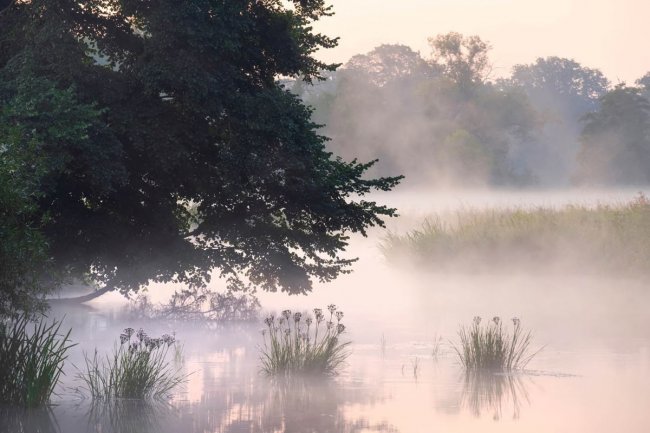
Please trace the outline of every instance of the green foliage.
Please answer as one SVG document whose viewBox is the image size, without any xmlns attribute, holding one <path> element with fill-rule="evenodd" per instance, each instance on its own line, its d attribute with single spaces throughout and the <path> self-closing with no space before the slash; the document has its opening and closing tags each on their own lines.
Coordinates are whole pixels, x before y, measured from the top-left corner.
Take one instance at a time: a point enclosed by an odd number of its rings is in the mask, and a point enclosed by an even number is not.
<svg viewBox="0 0 650 433">
<path fill-rule="evenodd" d="M 171 346 L 176 344 L 175 337 L 168 335 L 164 335 L 160 338 L 149 338 L 141 328 L 136 334 L 132 328 L 128 328 L 120 335 L 121 345 L 114 350 L 112 358 L 107 355 L 105 359 L 101 359 L 96 350 L 92 358 L 85 354 L 85 369 L 79 372 L 78 377 L 84 384 L 84 389 L 92 398 L 97 399 L 132 398 L 136 399 L 159 398 L 168 396 L 172 390 L 184 382 L 188 377 L 169 364 L 168 350 Z"/>
<path fill-rule="evenodd" d="M 530 347 L 532 336 L 530 331 L 524 331 L 518 318 L 512 318 L 513 326 L 512 334 L 504 327 L 500 317 L 495 317 L 487 324 L 481 325 L 481 317 L 475 317 L 471 326 L 467 327 L 463 326 L 459 329 L 460 346 L 452 345 L 461 363 L 466 370 L 486 370 L 507 371 L 523 369 L 539 351 L 531 352 Z"/>
<path fill-rule="evenodd" d="M 77 156 L 78 163 L 84 165 L 84 170 L 75 174 L 88 180 L 88 188 L 99 189 L 111 172 L 113 155 L 105 149 L 92 150 L 87 132 L 99 114 L 90 106 L 77 104 L 74 89 L 59 90 L 48 80 L 21 75 L 0 85 L 0 157 L 0 262 L 0 314 L 9 314 L 16 311 L 29 311 L 43 309 L 43 296 L 52 291 L 65 276 L 62 267 L 55 273 L 50 259 L 52 251 L 51 244 L 46 232 L 48 226 L 57 219 L 57 214 L 49 207 L 43 210 L 42 206 L 54 186 L 54 179 L 65 174 L 68 169 L 67 164 Z M 49 152 L 55 152 L 57 156 L 47 157 Z M 74 236 L 69 229 L 67 233 L 70 237 Z"/>
<path fill-rule="evenodd" d="M 336 46 L 336 40 L 314 32 L 312 23 L 332 13 L 323 1 L 297 1 L 290 7 L 278 1 L 244 2 L 207 1 L 186 3 L 103 0 L 35 0 L 10 4 L 0 16 L 0 151 L 12 164 L 0 166 L 0 181 L 13 177 L 15 167 L 28 174 L 17 181 L 26 189 L 27 221 L 17 224 L 40 235 L 39 249 L 65 281 L 89 279 L 101 286 L 127 293 L 154 281 L 183 283 L 197 288 L 206 285 L 211 276 L 240 277 L 266 289 L 302 293 L 310 291 L 313 279 L 328 281 L 347 271 L 354 260 L 340 257 L 351 233 L 363 233 L 396 211 L 359 198 L 374 190 L 390 190 L 400 181 L 398 177 L 369 179 L 365 174 L 374 163 L 345 162 L 327 151 L 307 108 L 278 82 L 277 77 L 302 77 L 309 82 L 335 67 L 311 57 L 317 49 Z M 15 224 L 3 213 L 0 228 L 11 233 Z M 28 290 L 27 284 L 9 283 L 7 291 Z M 18 270 L 18 274 L 42 274 L 41 268 Z M 21 243 L 30 236 L 18 233 Z M 17 243 L 7 255 L 22 248 Z"/>
<path fill-rule="evenodd" d="M 47 403 L 57 383 L 62 372 L 63 363 L 67 357 L 67 352 L 70 347 L 69 340 L 70 330 L 65 334 L 60 333 L 61 322 L 53 321 L 49 324 L 42 320 L 30 327 L 30 319 L 26 316 L 22 316 L 13 320 L 0 322 L 0 403 L 6 403 L 30 407 L 42 405 Z"/>
<path fill-rule="evenodd" d="M 341 322 L 344 312 L 336 311 L 335 305 L 329 305 L 328 310 L 330 315 L 328 320 L 324 315 L 321 309 L 314 309 L 314 319 L 307 317 L 303 322 L 301 313 L 296 313 L 292 315 L 290 310 L 283 311 L 282 316 L 276 319 L 272 314 L 264 320 L 268 328 L 262 331 L 264 343 L 261 349 L 262 370 L 268 375 L 281 376 L 296 374 L 321 375 L 336 375 L 349 355 L 348 347 L 351 342 L 341 342 L 340 338 L 346 328 Z"/>
<path fill-rule="evenodd" d="M 618 84 L 616 88 L 602 97 L 598 111 L 586 115 L 581 139 L 582 145 L 578 158 L 580 168 L 575 179 L 580 183 L 601 184 L 645 184 L 650 182 L 650 101 L 641 95 L 640 89 Z"/>
<path fill-rule="evenodd" d="M 642 194 L 625 205 L 601 205 L 594 207 L 573 205 L 558 209 L 541 207 L 529 209 L 465 210 L 456 214 L 454 218 L 447 219 L 440 215 L 430 217 L 417 229 L 404 234 L 390 233 L 382 244 L 383 254 L 394 263 L 405 263 L 424 269 L 449 269 L 466 271 L 506 271 L 523 270 L 535 272 L 554 270 L 588 273 L 643 274 L 648 273 L 647 264 L 650 259 L 650 246 L 646 241 L 650 235 L 650 201 Z"/>
</svg>

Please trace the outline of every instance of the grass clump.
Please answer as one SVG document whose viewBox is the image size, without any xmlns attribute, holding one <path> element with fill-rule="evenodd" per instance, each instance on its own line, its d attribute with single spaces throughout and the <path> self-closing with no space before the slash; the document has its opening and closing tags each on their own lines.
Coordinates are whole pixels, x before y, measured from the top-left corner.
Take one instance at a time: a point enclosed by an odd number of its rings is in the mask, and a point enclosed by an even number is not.
<svg viewBox="0 0 650 433">
<path fill-rule="evenodd" d="M 635 199 L 625 204 L 589 206 L 571 205 L 559 208 L 545 207 L 474 210 L 470 209 L 461 211 L 451 217 L 440 214 L 427 218 L 419 228 L 403 234 L 389 234 L 381 245 L 383 253 L 388 260 L 400 264 L 412 264 L 418 267 L 438 270 L 491 272 L 501 269 L 509 271 L 516 269 L 537 272 L 579 270 L 583 273 L 611 273 L 631 275 L 647 274 L 650 260 L 650 244 L 646 241 L 650 236 L 650 200 L 641 193 Z"/>
<path fill-rule="evenodd" d="M 126 328 L 120 336 L 120 345 L 115 349 L 112 357 L 100 358 L 96 350 L 92 358 L 85 354 L 85 371 L 80 372 L 78 376 L 84 383 L 86 391 L 95 399 L 127 398 L 143 399 L 150 398 L 158 398 L 168 396 L 173 389 L 185 381 L 187 376 L 182 374 L 179 368 L 172 367 L 168 359 L 169 348 L 176 343 L 175 337 L 167 334 L 159 338 L 151 338 L 141 329 L 136 332 L 133 328 Z"/>
<path fill-rule="evenodd" d="M 69 341 L 70 330 L 64 334 L 60 333 L 61 322 L 54 320 L 50 323 L 42 320 L 30 326 L 30 319 L 25 315 L 12 320 L 0 323 L 0 402 L 28 407 L 34 407 L 47 403 L 60 377 L 68 349 L 73 346 Z"/>
<path fill-rule="evenodd" d="M 349 355 L 348 347 L 350 342 L 341 342 L 341 336 L 345 331 L 345 326 L 341 323 L 343 316 L 343 311 L 336 311 L 336 305 L 328 305 L 329 319 L 325 317 L 322 309 L 314 309 L 314 318 L 308 317 L 303 320 L 302 314 L 297 312 L 292 315 L 290 310 L 283 311 L 281 317 L 276 319 L 272 314 L 265 319 L 266 329 L 262 330 L 264 341 L 261 351 L 262 370 L 267 374 L 274 376 L 296 374 L 335 375 L 342 366 Z"/>
<path fill-rule="evenodd" d="M 530 346 L 532 335 L 530 331 L 524 331 L 518 318 L 512 318 L 513 328 L 512 333 L 505 329 L 501 320 L 498 315 L 485 325 L 481 325 L 481 318 L 477 316 L 470 327 L 462 326 L 459 331 L 460 346 L 452 345 L 461 363 L 466 370 L 479 370 L 506 371 L 523 369 L 539 351 L 532 352 Z"/>
</svg>

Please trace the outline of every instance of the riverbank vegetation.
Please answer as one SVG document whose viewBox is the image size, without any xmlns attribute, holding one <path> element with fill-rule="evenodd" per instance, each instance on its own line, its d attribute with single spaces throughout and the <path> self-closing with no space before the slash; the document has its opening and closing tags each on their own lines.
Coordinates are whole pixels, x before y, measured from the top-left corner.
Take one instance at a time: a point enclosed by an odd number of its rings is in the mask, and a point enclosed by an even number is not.
<svg viewBox="0 0 650 433">
<path fill-rule="evenodd" d="M 64 362 L 67 357 L 67 352 L 72 346 L 69 339 L 70 331 L 63 333 L 61 329 L 61 321 L 48 322 L 44 319 L 33 324 L 28 317 L 23 316 L 9 321 L 0 322 L 0 403 L 30 407 L 34 407 L 48 403 L 61 374 Z"/>
<path fill-rule="evenodd" d="M 514 208 L 460 211 L 450 217 L 435 215 L 426 219 L 419 228 L 403 234 L 390 233 L 380 246 L 386 258 L 391 262 L 423 269 L 478 272 L 493 272 L 522 270 L 536 272 L 553 270 L 564 271 L 569 270 L 585 273 L 615 272 L 622 275 L 647 273 L 650 260 L 650 202 L 642 193 L 633 200 L 621 205 L 599 205 L 594 207 L 571 205 L 560 208 L 543 207 L 531 208 Z"/>
</svg>

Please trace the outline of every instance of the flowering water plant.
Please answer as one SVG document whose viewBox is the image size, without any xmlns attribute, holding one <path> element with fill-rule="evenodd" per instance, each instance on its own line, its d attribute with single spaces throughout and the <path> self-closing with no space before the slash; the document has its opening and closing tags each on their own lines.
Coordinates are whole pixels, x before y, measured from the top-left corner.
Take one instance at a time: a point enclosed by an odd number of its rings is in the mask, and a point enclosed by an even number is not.
<svg viewBox="0 0 650 433">
<path fill-rule="evenodd" d="M 136 331 L 132 328 L 125 328 L 120 337 L 120 345 L 115 349 L 112 359 L 107 355 L 105 359 L 100 359 L 96 350 L 92 358 L 85 355 L 85 371 L 79 372 L 78 377 L 84 384 L 83 388 L 94 398 L 98 399 L 111 398 L 155 398 L 167 396 L 171 390 L 182 383 L 187 379 L 187 375 L 182 374 L 179 368 L 172 367 L 168 359 L 168 352 L 169 348 L 176 345 L 175 335 L 166 334 L 159 338 L 150 338 L 142 328 Z"/>
<path fill-rule="evenodd" d="M 462 326 L 459 331 L 460 345 L 452 345 L 462 365 L 468 370 L 476 370 L 481 369 L 510 371 L 509 370 L 523 369 L 541 349 L 533 352 L 530 347 L 532 336 L 531 331 L 526 331 L 522 328 L 520 318 L 512 318 L 512 334 L 507 330 L 500 317 L 496 316 L 486 324 L 481 325 L 482 319 L 476 315 L 473 320 L 472 325 L 468 327 Z"/>
<path fill-rule="evenodd" d="M 344 313 L 331 303 L 327 309 L 329 316 L 321 309 L 317 308 L 313 310 L 313 317 L 304 315 L 299 312 L 293 313 L 289 310 L 284 310 L 280 316 L 269 315 L 265 320 L 266 328 L 261 331 L 263 336 L 263 344 L 260 348 L 261 352 L 262 371 L 273 376 L 294 374 L 295 373 L 325 375 L 336 375 L 349 355 L 349 341 L 344 342 L 340 339 L 346 328 L 342 321 Z"/>
</svg>

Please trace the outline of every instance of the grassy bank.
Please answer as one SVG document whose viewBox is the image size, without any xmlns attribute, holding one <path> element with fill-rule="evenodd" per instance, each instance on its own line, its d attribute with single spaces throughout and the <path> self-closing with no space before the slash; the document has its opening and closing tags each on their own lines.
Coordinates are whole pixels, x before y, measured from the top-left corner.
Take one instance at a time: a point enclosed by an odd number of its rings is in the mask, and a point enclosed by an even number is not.
<svg viewBox="0 0 650 433">
<path fill-rule="evenodd" d="M 587 273 L 615 272 L 623 274 L 636 274 L 647 273 L 650 269 L 647 265 L 650 261 L 650 200 L 641 194 L 628 203 L 617 205 L 601 205 L 594 207 L 571 205 L 560 208 L 514 208 L 491 210 L 469 210 L 460 212 L 449 218 L 437 215 L 427 218 L 418 229 L 402 234 L 390 233 L 381 245 L 385 257 L 393 263 L 411 264 L 424 269 L 464 271 L 534 270 L 545 271 L 554 270 Z"/>
</svg>

